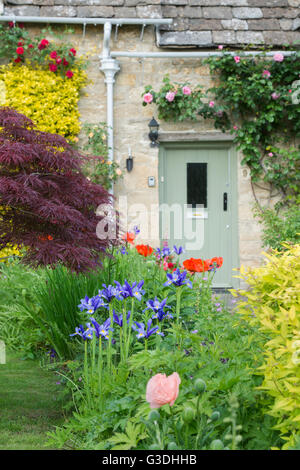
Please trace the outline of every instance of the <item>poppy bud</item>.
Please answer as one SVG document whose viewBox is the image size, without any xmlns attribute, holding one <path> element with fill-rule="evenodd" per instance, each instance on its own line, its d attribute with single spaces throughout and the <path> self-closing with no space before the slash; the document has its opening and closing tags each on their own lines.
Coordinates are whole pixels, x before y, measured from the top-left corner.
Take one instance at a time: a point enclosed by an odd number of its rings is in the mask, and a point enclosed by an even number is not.
<svg viewBox="0 0 300 470">
<path fill-rule="evenodd" d="M 220 419 L 220 412 L 218 411 L 214 411 L 216 412 L 213 412 L 210 419 L 212 420 L 210 421 L 218 421 L 216 420 Z"/>
<path fill-rule="evenodd" d="M 195 414 L 193 409 L 190 407 L 186 407 L 184 410 L 183 414 L 183 418 L 184 422 L 188 423 L 192 422 L 195 418 Z"/>
<path fill-rule="evenodd" d="M 195 380 L 194 386 L 197 392 L 201 393 L 205 391 L 206 389 L 206 385 L 205 381 L 199 378 Z"/>
<path fill-rule="evenodd" d="M 173 441 L 169 443 L 168 446 L 168 450 L 177 450 L 178 448 L 177 444 Z"/>
<path fill-rule="evenodd" d="M 222 450 L 224 449 L 224 445 L 222 441 L 218 439 L 215 439 L 217 440 L 212 441 L 210 445 L 211 450 Z"/>
<path fill-rule="evenodd" d="M 159 445 L 157 444 L 152 444 L 149 448 L 149 450 L 161 450 Z"/>
<path fill-rule="evenodd" d="M 157 421 L 160 419 L 160 414 L 157 410 L 153 410 L 149 413 L 148 418 L 148 420 L 152 422 Z"/>
</svg>

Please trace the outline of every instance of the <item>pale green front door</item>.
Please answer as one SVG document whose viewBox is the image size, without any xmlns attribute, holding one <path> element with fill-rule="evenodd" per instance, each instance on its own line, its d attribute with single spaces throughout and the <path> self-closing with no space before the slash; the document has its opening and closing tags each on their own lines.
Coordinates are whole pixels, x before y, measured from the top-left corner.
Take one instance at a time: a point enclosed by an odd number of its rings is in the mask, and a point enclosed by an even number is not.
<svg viewBox="0 0 300 470">
<path fill-rule="evenodd" d="M 181 257 L 181 261 L 190 257 L 206 259 L 218 256 L 223 257 L 223 265 L 217 272 L 214 278 L 214 287 L 228 287 L 237 286 L 237 280 L 233 278 L 232 268 L 238 267 L 236 177 L 236 155 L 231 143 L 225 143 L 182 144 L 183 143 L 161 145 L 160 154 L 160 236 L 162 241 L 167 240 L 170 247 L 182 245 L 185 249 L 185 253 Z"/>
</svg>

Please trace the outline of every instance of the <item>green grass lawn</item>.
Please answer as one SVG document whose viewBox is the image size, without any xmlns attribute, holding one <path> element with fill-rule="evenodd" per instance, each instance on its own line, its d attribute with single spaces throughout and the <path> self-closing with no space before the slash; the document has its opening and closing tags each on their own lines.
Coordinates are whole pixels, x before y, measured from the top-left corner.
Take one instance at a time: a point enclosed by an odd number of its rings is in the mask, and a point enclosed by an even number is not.
<svg viewBox="0 0 300 470">
<path fill-rule="evenodd" d="M 58 390 L 59 386 L 55 384 L 59 379 L 54 373 L 43 370 L 39 366 L 38 361 L 27 360 L 23 361 L 17 353 L 8 353 L 7 358 L 7 365 L 0 364 L 0 450 L 39 450 L 46 449 L 47 438 L 46 433 L 62 423 L 63 419 L 62 403 L 58 396 Z"/>
</svg>

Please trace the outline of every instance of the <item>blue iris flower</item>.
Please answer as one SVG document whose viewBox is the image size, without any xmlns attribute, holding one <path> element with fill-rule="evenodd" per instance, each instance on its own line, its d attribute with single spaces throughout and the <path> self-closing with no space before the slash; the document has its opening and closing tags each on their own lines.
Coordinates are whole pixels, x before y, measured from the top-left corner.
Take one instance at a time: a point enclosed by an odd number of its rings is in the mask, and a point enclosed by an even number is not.
<svg viewBox="0 0 300 470">
<path fill-rule="evenodd" d="M 192 288 L 192 283 L 187 278 L 186 280 L 187 271 L 180 272 L 179 268 L 177 268 L 177 270 L 172 273 L 167 273 L 167 280 L 164 284 L 164 286 L 169 286 L 172 284 L 178 287 L 185 285 L 186 285 L 190 288 Z"/>
<path fill-rule="evenodd" d="M 133 282 L 132 286 L 125 280 L 123 287 L 118 281 L 114 281 L 118 288 L 121 296 L 124 298 L 133 297 L 138 298 L 136 299 L 140 301 L 145 292 L 142 288 L 143 284 L 144 284 L 144 280 L 141 280 L 137 285 L 137 282 Z"/>
<path fill-rule="evenodd" d="M 184 251 L 183 247 L 182 246 L 176 247 L 176 245 L 174 245 L 173 248 L 175 253 L 178 255 L 182 254 Z"/>
<path fill-rule="evenodd" d="M 139 230 L 138 226 L 134 226 L 133 230 L 134 230 L 135 235 L 138 235 L 140 232 L 140 228 Z"/>
<path fill-rule="evenodd" d="M 85 331 L 84 328 L 81 324 L 80 326 L 75 328 L 75 333 L 69 335 L 72 336 L 78 335 L 81 336 L 84 340 L 91 339 L 92 339 L 94 330 L 91 326 L 89 322 L 85 325 L 88 327 Z"/>
<path fill-rule="evenodd" d="M 165 318 L 173 318 L 173 317 L 169 312 L 165 312 L 163 308 L 167 308 L 171 307 L 167 305 L 166 306 L 167 298 L 163 299 L 160 303 L 156 296 L 154 300 L 148 300 L 146 304 L 147 304 L 147 308 L 143 311 L 150 309 L 154 312 L 154 314 L 151 319 L 157 319 L 161 321 Z"/>
<path fill-rule="evenodd" d="M 108 318 L 101 326 L 94 318 L 90 318 L 91 321 L 94 327 L 94 330 L 97 338 L 101 337 L 102 335 L 105 339 L 109 339 L 109 331 L 113 331 L 113 328 L 110 328 L 110 318 Z"/>
<path fill-rule="evenodd" d="M 122 314 L 118 315 L 115 311 L 114 309 L 113 311 L 113 321 L 119 325 L 121 328 L 123 325 L 123 316 Z M 129 323 L 129 319 L 130 317 L 131 311 L 128 311 L 128 313 L 126 317 L 127 319 L 127 324 Z"/>
<path fill-rule="evenodd" d="M 144 328 L 146 328 L 144 324 L 145 323 L 133 322 L 136 323 L 132 325 L 132 329 L 136 331 L 137 333 L 136 337 L 139 339 L 143 338 L 147 339 L 148 338 L 153 334 L 156 333 L 162 335 L 164 334 L 158 331 L 158 326 L 151 328 L 152 320 L 151 318 L 147 323 L 147 329 Z"/>
<path fill-rule="evenodd" d="M 90 298 L 86 295 L 84 299 L 81 299 L 81 303 L 78 306 L 81 311 L 85 310 L 90 314 L 94 314 L 96 310 L 102 307 L 108 308 L 107 307 L 107 305 L 101 297 L 97 295 L 97 296 L 92 297 Z"/>
<path fill-rule="evenodd" d="M 116 287 L 111 285 L 106 286 L 106 284 L 102 284 L 102 285 L 104 288 L 105 289 L 99 290 L 99 296 L 103 297 L 109 303 L 115 298 L 117 298 L 117 300 L 122 300 L 122 297 L 121 297 L 119 288 Z"/>
</svg>

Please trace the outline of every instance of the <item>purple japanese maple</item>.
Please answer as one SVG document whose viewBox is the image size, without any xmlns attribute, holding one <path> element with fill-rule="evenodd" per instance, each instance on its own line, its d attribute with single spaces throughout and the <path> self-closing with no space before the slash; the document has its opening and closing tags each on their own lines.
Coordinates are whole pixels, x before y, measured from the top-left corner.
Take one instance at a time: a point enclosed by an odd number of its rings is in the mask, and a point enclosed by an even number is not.
<svg viewBox="0 0 300 470">
<path fill-rule="evenodd" d="M 96 210 L 99 205 L 112 203 L 110 194 L 101 186 L 90 181 L 83 174 L 82 165 L 87 158 L 81 155 L 61 136 L 36 130 L 32 121 L 25 116 L 8 107 L 0 107 L 0 206 L 5 209 L 0 211 L 0 250 L 8 243 L 26 246 L 25 262 L 33 266 L 42 265 L 53 265 L 59 261 L 73 270 L 82 271 L 97 267 L 104 252 L 111 244 L 115 244 L 118 240 L 99 239 L 96 234 L 96 227 L 104 216 L 96 216 Z"/>
</svg>

